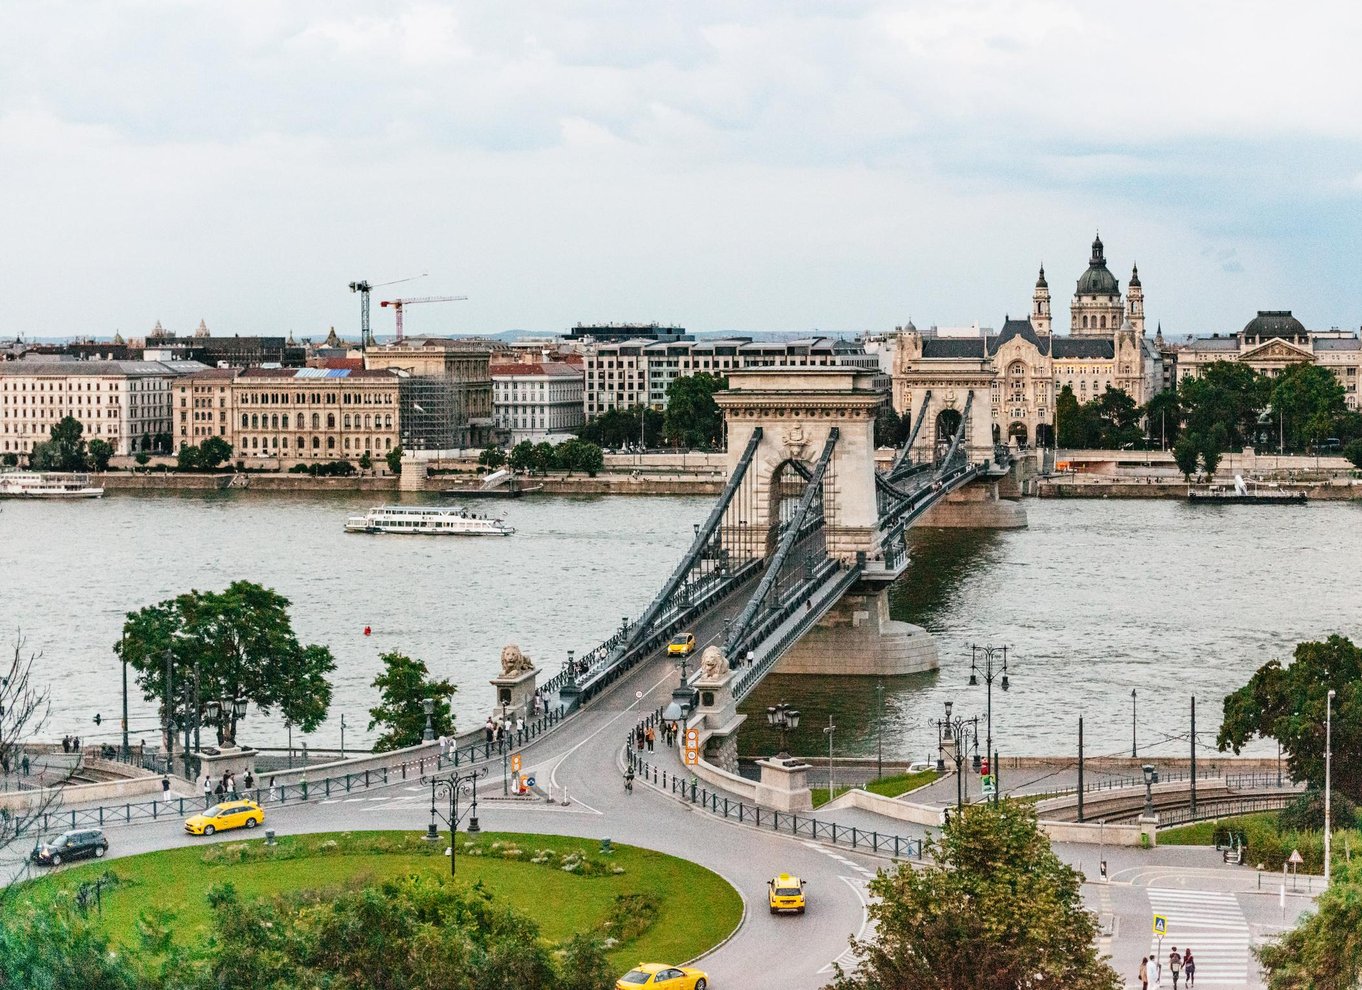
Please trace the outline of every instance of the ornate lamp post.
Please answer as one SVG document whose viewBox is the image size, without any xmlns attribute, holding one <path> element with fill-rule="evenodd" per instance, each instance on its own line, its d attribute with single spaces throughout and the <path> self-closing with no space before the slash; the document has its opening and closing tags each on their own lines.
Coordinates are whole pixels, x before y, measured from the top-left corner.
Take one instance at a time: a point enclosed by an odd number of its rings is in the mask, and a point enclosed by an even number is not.
<svg viewBox="0 0 1362 990">
<path fill-rule="evenodd" d="M 994 679 L 999 677 L 1001 689 L 1006 692 L 1010 686 L 1007 662 L 1008 647 L 976 646 L 972 644 L 971 672 L 968 686 L 977 686 L 981 675 L 986 685 L 987 705 L 985 757 L 992 759 L 994 751 L 991 729 L 991 692 Z M 978 664 L 982 658 L 983 666 L 982 672 Z M 1000 659 L 1000 666 L 995 667 L 995 661 Z M 999 799 L 995 788 L 994 801 Z"/>
<path fill-rule="evenodd" d="M 435 706 L 435 702 L 433 698 L 427 698 L 422 700 L 422 705 L 426 718 L 426 720 L 422 738 L 424 742 L 429 742 L 434 740 L 435 736 L 433 724 L 433 717 Z"/>
<path fill-rule="evenodd" d="M 768 707 L 767 712 L 768 724 L 777 729 L 780 734 L 780 752 L 777 758 L 782 759 L 788 758 L 787 740 L 789 731 L 798 727 L 800 719 L 800 712 L 791 708 L 787 703 L 783 701 L 777 705 Z"/>
<path fill-rule="evenodd" d="M 1331 872 L 1331 833 L 1332 829 L 1331 808 L 1331 748 L 1332 702 L 1335 697 L 1335 689 L 1329 689 L 1326 698 L 1326 736 L 1325 759 L 1324 816 L 1324 882 L 1327 889 L 1330 882 Z"/>
<path fill-rule="evenodd" d="M 957 810 L 962 809 L 964 800 L 962 771 L 965 758 L 965 750 L 970 743 L 971 735 L 974 748 L 973 766 L 977 770 L 980 766 L 978 747 L 977 717 L 965 718 L 960 716 L 952 717 L 953 702 L 945 701 L 945 718 L 928 723 L 937 728 L 939 738 L 937 769 L 938 773 L 945 773 L 945 745 L 947 741 L 952 743 L 951 759 L 955 766 L 957 778 Z"/>
<path fill-rule="evenodd" d="M 451 877 L 456 874 L 456 827 L 465 814 L 469 814 L 468 832 L 475 833 L 480 831 L 477 814 L 477 781 L 487 775 L 487 767 L 482 767 L 464 774 L 431 780 L 431 819 L 425 839 L 429 841 L 438 841 L 437 818 L 445 822 L 450 830 Z M 462 814 L 459 810 L 459 799 L 461 794 L 471 794 L 471 807 Z M 448 800 L 448 814 L 441 813 L 436 804 L 438 796 Z"/>
<path fill-rule="evenodd" d="M 1155 813 L 1152 801 L 1152 785 L 1159 782 L 1158 772 L 1152 764 L 1144 764 L 1142 768 L 1146 790 L 1146 794 L 1144 814 L 1146 818 L 1153 818 Z"/>
</svg>

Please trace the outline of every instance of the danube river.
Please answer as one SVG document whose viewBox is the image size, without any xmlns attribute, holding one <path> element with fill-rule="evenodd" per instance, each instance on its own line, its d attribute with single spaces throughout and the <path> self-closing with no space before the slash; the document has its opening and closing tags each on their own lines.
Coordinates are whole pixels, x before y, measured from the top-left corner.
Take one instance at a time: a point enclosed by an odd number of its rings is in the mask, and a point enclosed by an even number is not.
<svg viewBox="0 0 1362 990">
<path fill-rule="evenodd" d="M 463 728 L 485 718 L 501 645 L 513 641 L 550 672 L 559 669 L 568 649 L 586 650 L 644 607 L 677 559 L 711 502 L 703 498 L 549 497 L 494 504 L 520 532 L 509 540 L 350 536 L 341 531 L 345 515 L 368 506 L 370 496 L 233 493 L 115 496 L 88 503 L 5 502 L 0 517 L 0 581 L 8 640 L 21 631 L 29 651 L 42 653 L 37 676 L 52 682 L 53 714 L 46 735 L 114 740 L 120 703 L 119 666 L 112 651 L 125 612 L 193 588 L 216 589 L 237 578 L 260 582 L 288 596 L 301 640 L 329 645 L 337 659 L 332 717 L 307 740 L 315 748 L 336 746 L 344 713 L 348 745 L 364 744 L 380 651 L 408 651 L 460 686 L 454 707 Z M 1222 697 L 1271 657 L 1288 657 L 1295 641 L 1334 633 L 1362 637 L 1362 596 L 1355 570 L 1362 553 L 1362 506 L 1332 502 L 1300 507 L 1195 507 L 1172 501 L 1029 501 L 1030 528 L 1016 532 L 915 530 L 913 565 L 893 593 L 895 617 L 922 624 L 938 637 L 941 671 L 884 681 L 883 719 L 878 719 L 874 679 L 769 677 L 750 701 L 744 753 L 765 749 L 764 706 L 786 699 L 804 712 L 797 748 L 816 753 L 831 714 L 837 752 L 873 755 L 881 730 L 885 755 L 924 757 L 935 750 L 929 721 L 952 699 L 956 714 L 984 714 L 984 688 L 967 688 L 970 642 L 1010 646 L 1011 691 L 994 690 L 994 735 L 1003 753 L 1060 753 L 1074 750 L 1077 718 L 1083 714 L 1089 754 L 1130 754 L 1134 688 L 1140 752 L 1185 753 L 1190 696 L 1198 696 L 1200 740 L 1212 746 Z M 282 744 L 283 725 L 251 711 L 241 737 L 258 745 Z M 156 716 L 133 688 L 132 737 L 156 740 Z"/>
</svg>

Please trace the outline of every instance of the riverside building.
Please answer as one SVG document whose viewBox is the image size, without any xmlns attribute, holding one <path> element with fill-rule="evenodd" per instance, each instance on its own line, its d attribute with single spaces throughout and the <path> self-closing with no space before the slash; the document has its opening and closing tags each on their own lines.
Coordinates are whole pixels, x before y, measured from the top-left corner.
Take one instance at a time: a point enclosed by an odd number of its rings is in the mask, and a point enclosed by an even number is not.
<svg viewBox="0 0 1362 990">
<path fill-rule="evenodd" d="M 438 450 L 484 446 L 491 441 L 494 427 L 492 382 L 489 368 L 495 346 L 481 339 L 417 338 L 368 346 L 364 358 L 366 369 L 394 371 L 401 377 L 401 443 L 405 450 Z"/>
<path fill-rule="evenodd" d="M 584 375 L 580 367 L 564 362 L 524 355 L 519 361 L 491 364 L 490 371 L 493 387 L 493 408 L 498 436 L 512 445 L 523 440 L 542 441 L 552 436 L 570 433 L 583 424 Z"/>
<path fill-rule="evenodd" d="M 181 376 L 204 368 L 195 362 L 39 360 L 23 359 L 0 363 L 0 453 L 27 455 L 36 443 L 49 440 L 51 428 L 68 415 L 82 423 L 85 441 L 98 439 L 110 444 L 117 456 L 169 448 L 172 442 L 172 384 Z"/>
<path fill-rule="evenodd" d="M 399 445 L 399 376 L 391 371 L 310 368 L 290 369 L 251 368 L 237 373 L 231 383 L 228 404 L 230 430 L 223 436 L 233 446 L 235 459 L 276 458 L 285 462 L 305 462 L 322 459 L 355 461 L 366 453 L 377 460 Z"/>
</svg>

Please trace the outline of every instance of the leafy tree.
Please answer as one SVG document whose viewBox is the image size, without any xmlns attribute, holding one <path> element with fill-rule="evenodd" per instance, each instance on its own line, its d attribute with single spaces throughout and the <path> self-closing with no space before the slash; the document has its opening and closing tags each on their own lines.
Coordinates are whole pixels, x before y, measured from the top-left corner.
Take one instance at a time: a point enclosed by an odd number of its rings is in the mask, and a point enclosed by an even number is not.
<svg viewBox="0 0 1362 990">
<path fill-rule="evenodd" d="M 907 864 L 879 873 L 869 886 L 874 899 L 868 911 L 877 936 L 867 941 L 851 939 L 860 964 L 851 975 L 839 970 L 830 990 L 1013 990 L 1020 987 L 1060 986 L 1074 990 L 1117 990 L 1122 981 L 1096 952 L 1097 919 L 1083 907 L 1080 874 L 1060 861 L 1037 826 L 1034 811 L 1027 805 L 1007 801 L 969 806 L 944 828 L 940 845 L 931 849 L 932 864 L 921 870 Z"/>
<path fill-rule="evenodd" d="M 150 462 L 150 454 L 145 451 L 139 451 L 134 457 L 135 462 L 140 466 L 144 467 Z"/>
<path fill-rule="evenodd" d="M 636 405 L 627 409 L 615 408 L 607 410 L 587 422 L 578 432 L 580 438 L 606 448 L 618 448 L 637 445 L 642 437 L 645 446 L 652 447 L 659 445 L 663 429 L 664 417 L 662 413 L 650 407 Z"/>
<path fill-rule="evenodd" d="M 1260 414 L 1267 405 L 1271 389 L 1271 381 L 1244 363 L 1226 361 L 1218 361 L 1207 365 L 1198 376 L 1184 379 L 1179 387 L 1182 404 L 1186 410 L 1185 423 L 1187 429 L 1204 437 L 1218 424 L 1226 429 L 1226 440 L 1223 449 L 1238 449 L 1252 442 L 1257 432 Z"/>
<path fill-rule="evenodd" d="M 602 449 L 596 444 L 574 438 L 561 444 L 556 448 L 555 455 L 556 466 L 567 471 L 569 475 L 575 471 L 582 471 L 594 478 L 604 466 Z"/>
<path fill-rule="evenodd" d="M 141 435 L 139 443 L 135 446 L 142 450 L 152 450 L 153 439 L 150 433 L 145 432 Z"/>
<path fill-rule="evenodd" d="M 1318 898 L 1315 911 L 1299 925 L 1274 942 L 1254 949 L 1264 971 L 1268 990 L 1352 990 L 1362 984 L 1362 941 L 1357 936 L 1362 930 L 1362 870 L 1357 863 L 1340 863 L 1334 865 L 1331 885 Z"/>
<path fill-rule="evenodd" d="M 402 447 L 398 446 L 389 451 L 385 456 L 385 459 L 390 472 L 395 475 L 400 474 L 402 457 L 404 452 Z"/>
<path fill-rule="evenodd" d="M 128 958 L 129 953 L 115 952 L 102 926 L 70 906 L 42 898 L 32 898 L 0 913 L 0 988 L 59 990 L 140 990 L 145 984 Z"/>
<path fill-rule="evenodd" d="M 1102 428 L 1097 410 L 1092 404 L 1079 402 L 1070 386 L 1065 385 L 1056 398 L 1056 425 L 1058 446 L 1070 449 L 1091 449 L 1099 447 L 1102 442 Z"/>
<path fill-rule="evenodd" d="M 508 458 L 508 464 L 513 471 L 520 472 L 528 472 L 533 469 L 535 458 L 535 444 L 529 440 L 522 440 L 511 449 Z"/>
<path fill-rule="evenodd" d="M 663 432 L 667 442 L 678 446 L 707 448 L 720 446 L 723 436 L 724 422 L 722 414 L 713 397 L 716 392 L 728 388 L 727 378 L 702 372 L 692 375 L 675 378 L 668 386 Z"/>
<path fill-rule="evenodd" d="M 1344 457 L 1357 468 L 1362 468 L 1362 439 L 1355 439 L 1346 444 L 1343 450 Z"/>
<path fill-rule="evenodd" d="M 533 458 L 533 469 L 543 476 L 558 466 L 557 452 L 554 445 L 546 441 L 542 441 L 534 445 Z"/>
<path fill-rule="evenodd" d="M 1176 443 L 1181 431 L 1184 412 L 1181 397 L 1175 385 L 1174 387 L 1155 393 L 1143 409 L 1148 434 L 1159 439 L 1161 444 L 1172 445 Z"/>
<path fill-rule="evenodd" d="M 1191 477 L 1196 471 L 1202 445 L 1199 437 L 1184 433 L 1174 445 L 1172 451 L 1174 460 L 1178 468 L 1183 474 L 1185 480 L 1190 481 Z"/>
<path fill-rule="evenodd" d="M 1143 439 L 1144 434 L 1140 424 L 1143 412 L 1130 395 L 1123 390 L 1108 386 L 1102 396 L 1094 398 L 1093 403 L 1100 426 L 1102 447 L 1115 450 L 1131 446 Z"/>
<path fill-rule="evenodd" d="M 506 463 L 506 454 L 501 448 L 495 445 L 489 445 L 479 453 L 478 464 L 492 470 L 498 469 Z"/>
<path fill-rule="evenodd" d="M 436 735 L 454 735 L 454 721 L 449 700 L 457 688 L 451 681 L 431 679 L 425 662 L 395 651 L 379 655 L 384 668 L 371 685 L 379 690 L 380 704 L 370 710 L 369 731 L 381 726 L 386 729 L 373 746 L 376 751 L 382 752 L 415 745 L 422 742 L 426 721 L 422 700 L 429 698 L 435 701 L 432 722 Z"/>
<path fill-rule="evenodd" d="M 1324 782 L 1325 726 L 1327 691 L 1334 688 L 1332 786 L 1355 803 L 1362 803 L 1362 650 L 1345 638 L 1334 634 L 1324 641 L 1299 642 L 1289 667 L 1274 659 L 1260 667 L 1247 684 L 1224 698 L 1224 716 L 1216 743 L 1221 750 L 1231 749 L 1237 754 L 1248 741 L 1256 737 L 1272 738 L 1280 742 L 1293 778 L 1321 788 Z"/>
<path fill-rule="evenodd" d="M 1227 429 L 1221 424 L 1215 424 L 1201 442 L 1201 458 L 1208 481 L 1213 477 L 1222 457 L 1227 435 Z"/>
<path fill-rule="evenodd" d="M 333 693 L 327 677 L 336 667 L 331 652 L 326 646 L 299 644 L 288 614 L 289 600 L 273 591 L 251 582 L 236 581 L 221 592 L 192 591 L 127 614 L 121 642 L 113 648 L 134 669 L 146 700 L 166 703 L 165 662 L 169 653 L 172 671 L 170 712 L 178 715 L 187 705 L 177 686 L 191 683 L 197 672 L 201 699 L 246 699 L 266 715 L 277 708 L 285 719 L 310 732 L 325 718 Z M 215 727 L 219 743 L 230 744 L 235 741 L 237 720 L 230 704 L 215 716 L 204 715 L 202 724 Z"/>
<path fill-rule="evenodd" d="M 36 470 L 61 471 L 76 471 L 85 470 L 87 466 L 87 452 L 83 425 L 72 416 L 66 416 L 51 428 L 48 440 L 35 445 L 30 453 L 30 466 Z"/>
<path fill-rule="evenodd" d="M 215 436 L 204 440 L 200 446 L 200 462 L 202 467 L 211 470 L 215 469 L 232 458 L 233 447 L 222 438 Z"/>
<path fill-rule="evenodd" d="M 156 433 L 153 439 L 153 449 L 158 452 L 163 453 L 169 452 L 172 448 L 173 442 L 173 438 L 171 434 L 167 432 Z"/>
<path fill-rule="evenodd" d="M 114 448 L 105 441 L 97 438 L 89 442 L 88 449 L 88 458 L 90 467 L 94 470 L 103 472 L 108 469 L 109 462 L 114 452 Z"/>
<path fill-rule="evenodd" d="M 7 467 L 14 467 L 18 465 L 18 455 L 15 453 L 5 453 L 1 459 L 0 457 L 0 463 Z"/>
<path fill-rule="evenodd" d="M 363 471 L 367 471 L 371 470 L 373 463 L 372 457 L 369 451 L 366 450 L 358 459 L 358 467 Z"/>
<path fill-rule="evenodd" d="M 877 447 L 898 447 L 906 438 L 906 431 L 911 428 L 911 424 L 904 421 L 893 408 L 891 403 L 887 402 L 882 405 L 877 413 L 874 423 L 874 442 Z"/>
<path fill-rule="evenodd" d="M 1271 383 L 1271 406 L 1274 413 L 1281 416 L 1282 429 L 1289 449 L 1299 450 L 1336 434 L 1336 429 L 1347 410 L 1344 387 L 1330 370 L 1315 364 L 1297 364 L 1284 369 Z"/>
<path fill-rule="evenodd" d="M 177 469 L 181 471 L 193 471 L 202 469 L 203 465 L 202 451 L 198 446 L 185 443 L 181 446 L 177 454 Z"/>
</svg>

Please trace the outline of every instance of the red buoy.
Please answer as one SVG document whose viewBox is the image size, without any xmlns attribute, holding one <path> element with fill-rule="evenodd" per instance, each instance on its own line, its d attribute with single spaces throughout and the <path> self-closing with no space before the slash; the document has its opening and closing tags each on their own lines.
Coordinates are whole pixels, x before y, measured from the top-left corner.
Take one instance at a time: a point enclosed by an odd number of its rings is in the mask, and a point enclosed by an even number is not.
<svg viewBox="0 0 1362 990">
<path fill-rule="evenodd" d="M 364 628 L 363 633 L 364 636 L 371 636 L 371 627 L 366 625 Z"/>
</svg>

